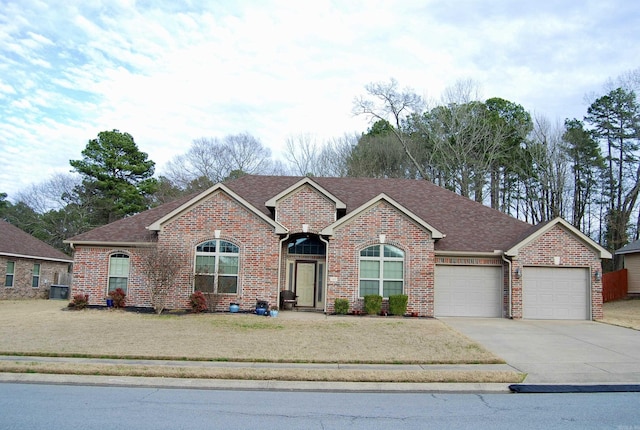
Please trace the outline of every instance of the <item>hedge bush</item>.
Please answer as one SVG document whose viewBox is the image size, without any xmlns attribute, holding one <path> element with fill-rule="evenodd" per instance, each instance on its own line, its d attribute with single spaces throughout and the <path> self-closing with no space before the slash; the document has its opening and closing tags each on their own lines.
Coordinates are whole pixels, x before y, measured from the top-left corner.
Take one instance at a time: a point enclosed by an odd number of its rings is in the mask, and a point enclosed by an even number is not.
<svg viewBox="0 0 640 430">
<path fill-rule="evenodd" d="M 200 291 L 196 291 L 190 295 L 189 300 L 190 305 L 193 313 L 197 313 L 204 312 L 207 308 L 207 301 L 205 295 Z"/>
<path fill-rule="evenodd" d="M 348 313 L 349 309 L 349 301 L 346 299 L 336 298 L 335 301 L 334 306 L 336 315 L 337 314 L 345 315 Z"/>
<path fill-rule="evenodd" d="M 365 312 L 369 315 L 376 315 L 380 314 L 382 307 L 382 296 L 378 295 L 365 295 L 364 298 L 364 304 Z"/>
<path fill-rule="evenodd" d="M 389 310 L 390 314 L 400 316 L 405 315 L 407 309 L 408 297 L 409 296 L 401 294 L 399 295 L 393 295 L 389 296 Z"/>
<path fill-rule="evenodd" d="M 113 304 L 114 308 L 124 308 L 126 303 L 126 294 L 122 288 L 116 288 L 116 289 L 109 292 L 108 294 L 113 300 Z"/>
</svg>

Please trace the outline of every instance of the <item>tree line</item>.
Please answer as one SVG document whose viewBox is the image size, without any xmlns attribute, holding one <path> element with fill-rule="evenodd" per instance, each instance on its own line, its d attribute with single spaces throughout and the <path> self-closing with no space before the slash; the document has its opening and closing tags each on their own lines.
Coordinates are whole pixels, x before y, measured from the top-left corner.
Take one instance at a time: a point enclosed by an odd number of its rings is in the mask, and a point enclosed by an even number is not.
<svg viewBox="0 0 640 430">
<path fill-rule="evenodd" d="M 275 160 L 269 149 L 249 133 L 195 139 L 187 152 L 171 160 L 160 175 L 155 174 L 155 163 L 139 150 L 132 135 L 118 130 L 105 131 L 89 141 L 79 160 L 69 160 L 74 174 L 60 174 L 20 192 L 9 203 L 6 193 L 0 193 L 0 216 L 37 237 L 66 252 L 63 239 L 191 193 L 197 193 L 219 182 L 250 174 L 411 178 L 417 180 L 427 180 L 452 191 L 534 224 L 560 216 L 612 251 L 639 237 L 640 219 L 637 202 L 640 189 L 640 107 L 636 93 L 640 84 L 640 68 L 608 83 L 604 94 L 591 97 L 583 119 L 569 118 L 557 125 L 540 116 L 532 116 L 522 105 L 496 97 L 481 101 L 473 81 L 460 81 L 445 91 L 441 100 L 428 102 L 410 89 L 401 89 L 395 79 L 366 85 L 364 94 L 354 99 L 353 114 L 367 116 L 371 121 L 367 132 L 338 137 L 321 143 L 314 136 L 301 134 L 287 138 L 284 161 Z"/>
</svg>

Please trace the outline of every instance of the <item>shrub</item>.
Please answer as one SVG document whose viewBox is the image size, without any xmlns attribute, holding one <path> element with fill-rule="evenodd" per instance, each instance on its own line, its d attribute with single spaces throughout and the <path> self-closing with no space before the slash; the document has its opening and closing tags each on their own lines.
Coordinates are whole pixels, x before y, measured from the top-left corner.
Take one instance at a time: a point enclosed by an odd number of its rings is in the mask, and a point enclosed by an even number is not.
<svg viewBox="0 0 640 430">
<path fill-rule="evenodd" d="M 87 294 L 74 294 L 72 302 L 69 304 L 76 309 L 83 309 L 87 306 L 88 302 L 89 295 Z"/>
<path fill-rule="evenodd" d="M 113 304 L 114 308 L 123 308 L 125 305 L 126 294 L 122 288 L 116 288 L 116 289 L 109 292 L 109 296 L 113 299 Z"/>
<path fill-rule="evenodd" d="M 207 303 L 206 299 L 204 295 L 201 291 L 196 291 L 190 295 L 189 300 L 190 305 L 193 313 L 199 313 L 204 311 L 207 310 Z"/>
<path fill-rule="evenodd" d="M 407 309 L 408 297 L 409 296 L 401 294 L 399 295 L 393 295 L 389 296 L 389 312 L 393 315 L 397 315 L 401 316 L 405 314 Z"/>
<path fill-rule="evenodd" d="M 335 313 L 338 314 L 344 315 L 348 313 L 349 309 L 349 301 L 346 299 L 336 298 L 334 303 Z"/>
<path fill-rule="evenodd" d="M 382 306 L 382 296 L 376 295 L 365 295 L 364 298 L 364 304 L 365 312 L 369 315 L 377 315 L 381 312 Z"/>
</svg>

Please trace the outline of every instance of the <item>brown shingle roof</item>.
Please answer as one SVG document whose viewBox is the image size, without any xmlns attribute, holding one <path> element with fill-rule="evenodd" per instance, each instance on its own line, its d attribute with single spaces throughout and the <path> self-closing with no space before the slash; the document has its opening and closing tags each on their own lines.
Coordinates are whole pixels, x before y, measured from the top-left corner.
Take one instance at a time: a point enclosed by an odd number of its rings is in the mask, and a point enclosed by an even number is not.
<svg viewBox="0 0 640 430">
<path fill-rule="evenodd" d="M 72 262 L 72 259 L 67 255 L 44 242 L 36 238 L 17 227 L 4 220 L 0 220 L 0 255 L 15 256 L 23 257 L 46 260 L 54 260 L 59 261 Z"/>
<path fill-rule="evenodd" d="M 387 195 L 447 236 L 436 243 L 436 251 L 490 252 L 497 250 L 505 250 L 524 234 L 531 229 L 531 225 L 454 193 L 427 181 L 404 179 L 344 178 L 333 178 L 313 177 L 312 180 L 346 204 L 347 214 L 382 193 Z M 189 196 L 181 199 L 85 233 L 70 239 L 71 242 L 93 241 L 106 242 L 143 242 L 153 240 L 153 234 L 144 228 L 195 196 Z M 226 182 L 226 186 L 260 211 L 269 215 L 270 211 L 265 205 L 266 201 L 301 180 L 303 177 L 281 176 L 261 176 L 247 175 L 235 180 Z"/>
</svg>

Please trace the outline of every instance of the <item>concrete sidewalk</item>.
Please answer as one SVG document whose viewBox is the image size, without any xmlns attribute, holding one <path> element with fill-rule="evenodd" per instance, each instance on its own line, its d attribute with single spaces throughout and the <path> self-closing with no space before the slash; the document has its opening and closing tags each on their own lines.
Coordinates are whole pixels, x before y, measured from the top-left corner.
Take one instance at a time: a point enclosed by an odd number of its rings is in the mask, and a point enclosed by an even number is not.
<svg viewBox="0 0 640 430">
<path fill-rule="evenodd" d="M 70 375 L 24 373 L 0 373 L 0 382 L 42 383 L 49 384 L 75 384 L 109 386 L 131 386 L 181 388 L 257 390 L 368 392 L 509 392 L 508 383 L 399 383 L 377 382 L 328 382 L 306 381 L 250 380 L 140 377 Z M 132 360 L 23 356 L 0 356 L 1 361 L 21 362 L 131 365 L 181 367 L 227 368 L 276 369 L 298 369 L 311 370 L 318 369 L 388 371 L 458 370 L 463 371 L 515 371 L 512 367 L 506 364 L 495 364 L 477 365 L 473 364 L 451 365 L 435 365 L 413 364 L 402 365 L 386 364 L 295 363 L 234 362 L 160 360 Z"/>
<path fill-rule="evenodd" d="M 640 383 L 640 331 L 591 321 L 559 321 L 464 318 L 439 318 L 443 322 L 472 339 L 503 359 L 516 370 L 528 374 L 525 383 L 575 384 Z"/>
</svg>

